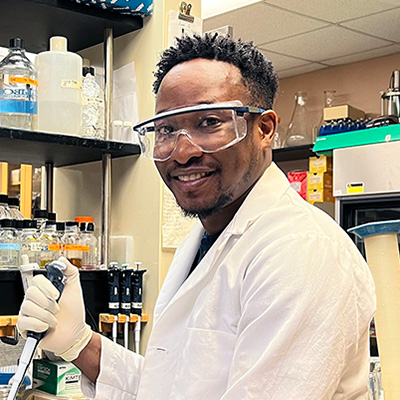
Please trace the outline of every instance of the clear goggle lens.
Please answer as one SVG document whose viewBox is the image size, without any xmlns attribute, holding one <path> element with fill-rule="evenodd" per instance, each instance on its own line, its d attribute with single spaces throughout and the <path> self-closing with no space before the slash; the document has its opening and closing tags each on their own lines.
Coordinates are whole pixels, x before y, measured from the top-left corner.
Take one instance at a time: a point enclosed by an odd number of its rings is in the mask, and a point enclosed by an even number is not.
<svg viewBox="0 0 400 400">
<path fill-rule="evenodd" d="M 228 109 L 226 105 L 219 107 L 215 105 L 211 107 L 208 105 L 208 109 L 194 109 L 188 108 L 184 111 L 178 110 L 174 113 L 163 113 L 133 128 L 137 131 L 142 151 L 145 156 L 156 161 L 167 161 L 176 147 L 181 136 L 185 136 L 194 146 L 198 146 L 202 152 L 209 153 L 220 151 L 233 145 L 243 139 L 247 133 L 247 123 L 242 112 L 238 114 L 237 109 L 241 107 L 232 106 Z"/>
</svg>

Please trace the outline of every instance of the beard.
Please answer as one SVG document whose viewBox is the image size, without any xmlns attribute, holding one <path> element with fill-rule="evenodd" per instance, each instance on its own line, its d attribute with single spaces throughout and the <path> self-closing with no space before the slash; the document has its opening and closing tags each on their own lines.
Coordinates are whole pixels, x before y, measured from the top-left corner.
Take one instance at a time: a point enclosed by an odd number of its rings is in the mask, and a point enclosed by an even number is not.
<svg viewBox="0 0 400 400">
<path fill-rule="evenodd" d="M 177 203 L 183 212 L 185 217 L 204 219 L 214 214 L 224 207 L 225 205 L 229 204 L 234 194 L 230 193 L 228 194 L 223 194 L 216 200 L 212 206 L 207 208 L 191 209 L 186 209 L 182 207 L 179 203 Z"/>
<path fill-rule="evenodd" d="M 231 202 L 234 196 L 234 188 L 230 188 L 229 190 L 224 192 L 220 186 L 218 191 L 220 194 L 218 198 L 217 196 L 209 207 L 197 208 L 190 209 L 182 207 L 177 201 L 177 204 L 183 212 L 184 216 L 186 217 L 204 219 L 216 213 Z M 256 157 L 252 157 L 247 171 L 242 177 L 241 182 L 251 182 L 252 178 L 252 173 L 257 163 L 256 161 Z"/>
</svg>

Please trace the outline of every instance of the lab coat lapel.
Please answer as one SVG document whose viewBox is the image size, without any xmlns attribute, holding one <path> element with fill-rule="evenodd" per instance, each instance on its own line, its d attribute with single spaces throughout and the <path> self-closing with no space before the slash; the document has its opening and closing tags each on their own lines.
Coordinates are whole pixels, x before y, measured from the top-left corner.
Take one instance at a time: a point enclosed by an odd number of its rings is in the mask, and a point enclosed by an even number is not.
<svg viewBox="0 0 400 400">
<path fill-rule="evenodd" d="M 174 257 L 173 262 L 165 280 L 158 298 L 155 313 L 155 322 L 158 318 L 168 305 L 184 283 L 189 273 L 190 268 L 199 248 L 201 237 L 204 230 L 200 222 L 198 222 L 185 240 L 177 250 Z"/>
</svg>

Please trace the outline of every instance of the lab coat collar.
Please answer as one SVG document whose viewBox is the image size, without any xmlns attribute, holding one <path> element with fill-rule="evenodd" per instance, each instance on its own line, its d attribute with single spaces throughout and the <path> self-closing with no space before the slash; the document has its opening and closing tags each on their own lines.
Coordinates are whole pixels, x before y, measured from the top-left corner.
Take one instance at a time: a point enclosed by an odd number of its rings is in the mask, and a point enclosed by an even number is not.
<svg viewBox="0 0 400 400">
<path fill-rule="evenodd" d="M 290 184 L 282 171 L 272 162 L 252 189 L 228 226 L 226 230 L 228 232 L 232 235 L 240 235 L 261 216 L 262 213 L 276 203 L 289 188 Z"/>
</svg>

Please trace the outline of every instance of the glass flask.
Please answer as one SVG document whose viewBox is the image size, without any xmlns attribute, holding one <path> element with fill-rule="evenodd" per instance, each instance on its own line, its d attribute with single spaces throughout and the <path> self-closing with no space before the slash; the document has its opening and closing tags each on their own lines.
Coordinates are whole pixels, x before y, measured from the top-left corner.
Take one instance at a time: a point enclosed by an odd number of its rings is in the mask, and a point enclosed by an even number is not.
<svg viewBox="0 0 400 400">
<path fill-rule="evenodd" d="M 316 132 L 315 137 L 319 136 L 318 135 L 319 130 L 321 126 L 325 125 L 324 116 L 324 110 L 325 108 L 329 108 L 335 105 L 336 95 L 336 91 L 334 90 L 325 90 L 327 91 L 323 91 L 324 95 L 324 106 L 322 110 L 320 118 L 316 127 Z"/>
<path fill-rule="evenodd" d="M 281 148 L 285 137 L 285 133 L 280 123 L 281 120 L 279 116 L 278 118 L 278 125 L 275 133 L 274 138 L 271 144 L 271 148 L 274 149 L 276 149 Z"/>
<path fill-rule="evenodd" d="M 288 128 L 285 142 L 284 147 L 291 147 L 305 145 L 312 143 L 312 131 L 306 106 L 307 100 L 307 96 L 306 92 L 296 92 L 295 95 L 295 105 L 291 119 Z"/>
</svg>

